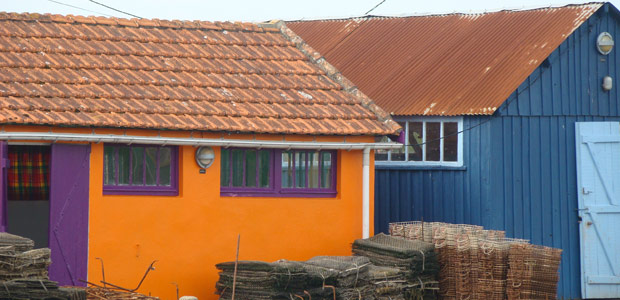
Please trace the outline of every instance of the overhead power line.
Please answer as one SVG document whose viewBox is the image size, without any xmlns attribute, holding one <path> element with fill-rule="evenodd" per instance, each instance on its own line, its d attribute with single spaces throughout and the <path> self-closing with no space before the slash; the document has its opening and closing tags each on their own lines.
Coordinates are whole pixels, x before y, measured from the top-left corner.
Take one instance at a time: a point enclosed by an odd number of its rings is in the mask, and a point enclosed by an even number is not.
<svg viewBox="0 0 620 300">
<path fill-rule="evenodd" d="M 91 2 L 109 9 L 123 14 L 131 16 L 137 18 L 142 19 L 142 17 L 126 12 L 112 7 L 107 5 L 93 0 L 88 0 Z"/>
<path fill-rule="evenodd" d="M 381 2 L 376 5 L 371 9 L 364 14 L 367 15 L 371 12 L 377 8 L 385 2 L 386 2 L 386 0 L 382 0 Z"/>
<path fill-rule="evenodd" d="M 114 17 L 111 15 L 107 14 L 96 11 L 91 10 L 80 7 L 73 5 L 69 4 L 54 0 L 47 0 L 50 2 L 65 6 L 88 12 L 92 13 L 106 16 L 110 17 Z"/>
</svg>

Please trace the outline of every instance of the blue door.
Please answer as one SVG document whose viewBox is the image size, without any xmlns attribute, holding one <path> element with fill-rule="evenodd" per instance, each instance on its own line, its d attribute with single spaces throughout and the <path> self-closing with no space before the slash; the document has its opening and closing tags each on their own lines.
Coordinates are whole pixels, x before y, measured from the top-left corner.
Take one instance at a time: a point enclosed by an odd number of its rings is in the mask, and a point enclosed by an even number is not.
<svg viewBox="0 0 620 300">
<path fill-rule="evenodd" d="M 581 277 L 583 298 L 620 298 L 620 148 L 620 122 L 578 122 L 576 126 L 576 139 L 578 183 L 578 207 L 580 223 Z"/>
</svg>

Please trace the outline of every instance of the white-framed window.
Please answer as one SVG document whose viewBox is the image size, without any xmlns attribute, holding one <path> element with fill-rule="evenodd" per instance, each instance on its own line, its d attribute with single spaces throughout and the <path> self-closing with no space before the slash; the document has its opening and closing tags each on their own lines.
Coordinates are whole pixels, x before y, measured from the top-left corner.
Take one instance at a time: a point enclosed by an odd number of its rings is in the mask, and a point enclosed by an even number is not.
<svg viewBox="0 0 620 300">
<path fill-rule="evenodd" d="M 400 164 L 430 166 L 436 165 L 441 166 L 463 166 L 463 121 L 462 117 L 412 117 L 410 118 L 394 118 L 404 130 L 405 144 L 401 149 L 393 150 L 377 150 L 375 153 L 375 162 L 378 164 Z"/>
</svg>

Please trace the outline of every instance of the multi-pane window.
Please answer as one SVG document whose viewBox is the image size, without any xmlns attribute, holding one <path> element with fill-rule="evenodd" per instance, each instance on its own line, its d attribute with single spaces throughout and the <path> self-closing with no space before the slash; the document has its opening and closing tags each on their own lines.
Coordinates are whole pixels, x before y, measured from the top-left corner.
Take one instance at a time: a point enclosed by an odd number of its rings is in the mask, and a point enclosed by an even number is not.
<svg viewBox="0 0 620 300">
<path fill-rule="evenodd" d="M 178 195 L 177 160 L 177 147 L 165 146 L 133 145 L 125 145 L 105 144 L 104 149 L 104 194 L 111 194 Z"/>
<path fill-rule="evenodd" d="M 268 150 L 225 148 L 221 150 L 221 195 L 271 196 L 275 195 L 290 196 L 332 196 L 336 194 L 335 183 L 335 165 L 336 153 L 332 151 L 298 150 L 284 150 L 274 149 Z"/>
<path fill-rule="evenodd" d="M 462 165 L 462 118 L 420 118 L 418 119 L 408 120 L 399 122 L 404 131 L 405 141 L 405 145 L 399 149 L 388 151 L 377 151 L 375 155 L 375 161 L 380 162 L 398 162 L 425 165 L 451 165 L 455 166 Z"/>
</svg>

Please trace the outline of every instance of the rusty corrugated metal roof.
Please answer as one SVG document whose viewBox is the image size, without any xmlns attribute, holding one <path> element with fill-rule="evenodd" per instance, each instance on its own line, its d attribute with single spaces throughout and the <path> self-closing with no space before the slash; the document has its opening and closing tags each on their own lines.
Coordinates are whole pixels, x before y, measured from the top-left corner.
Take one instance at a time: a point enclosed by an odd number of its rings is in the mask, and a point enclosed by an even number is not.
<svg viewBox="0 0 620 300">
<path fill-rule="evenodd" d="M 602 2 L 588 4 L 518 11 L 504 11 L 480 14 L 458 14 L 404 17 L 367 17 L 347 19 L 288 22 L 287 26 L 300 36 L 323 56 L 383 109 L 396 115 L 445 115 L 492 114 L 507 98 L 569 35 L 602 6 Z"/>
<path fill-rule="evenodd" d="M 0 124 L 25 124 L 157 129 L 221 131 L 284 134 L 351 135 L 378 135 L 395 134 L 400 128 L 389 116 L 360 93 L 354 93 L 326 73 L 319 62 L 312 60 L 279 27 L 265 28 L 249 23 L 175 21 L 30 14 L 0 13 Z"/>
</svg>

